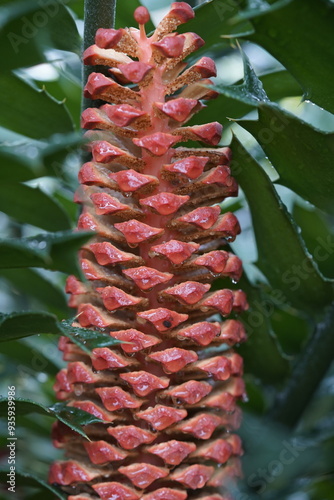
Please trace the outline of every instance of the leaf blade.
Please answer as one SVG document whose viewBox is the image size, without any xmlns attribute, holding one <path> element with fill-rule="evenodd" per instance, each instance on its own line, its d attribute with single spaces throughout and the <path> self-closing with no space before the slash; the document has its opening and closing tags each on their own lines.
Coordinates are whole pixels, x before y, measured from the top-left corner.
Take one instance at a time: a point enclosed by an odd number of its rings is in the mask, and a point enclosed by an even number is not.
<svg viewBox="0 0 334 500">
<path fill-rule="evenodd" d="M 73 321 L 74 322 L 75 318 L 73 318 L 68 320 L 64 320 L 58 323 L 59 328 L 64 335 L 68 337 L 68 338 L 85 352 L 90 355 L 93 349 L 99 347 L 107 347 L 121 343 L 121 342 L 107 335 L 101 331 L 97 330 L 92 330 L 84 328 L 72 326 Z"/>
<path fill-rule="evenodd" d="M 240 119 L 253 110 L 257 104 L 255 101 L 251 104 L 242 100 L 237 100 L 231 91 L 231 88 L 228 88 L 228 94 L 224 92 L 224 86 L 216 85 L 213 88 L 221 94 L 215 99 L 214 106 L 208 106 L 192 119 L 191 124 L 206 123 L 216 120 L 218 115 L 221 124 L 225 127 L 232 125 L 230 119 Z M 265 91 L 271 101 L 278 101 L 286 97 L 297 96 L 302 96 L 302 89 L 293 77 L 286 70 L 281 70 L 272 72 L 259 76 Z M 238 81 L 236 85 L 241 85 L 243 81 Z"/>
<path fill-rule="evenodd" d="M 58 231 L 70 229 L 71 225 L 70 219 L 64 209 L 52 198 L 38 188 L 33 188 L 29 186 L 15 182 L 2 181 L 0 185 L 0 211 L 1 211 L 21 222 L 33 225 L 47 231 Z"/>
<path fill-rule="evenodd" d="M 280 176 L 279 182 L 293 190 L 305 199 L 321 209 L 330 213 L 334 214 L 334 205 L 332 201 L 332 194 L 334 190 L 334 175 L 331 158 L 334 152 L 334 134 L 320 131 L 270 101 L 263 89 L 263 84 L 256 75 L 246 55 L 242 52 L 244 64 L 244 82 L 231 86 L 219 85 L 213 87 L 225 96 L 233 99 L 241 109 L 250 111 L 252 107 L 258 109 L 258 120 L 239 120 L 238 123 L 254 136 L 262 147 Z M 270 76 L 272 93 L 276 97 L 282 95 L 279 90 Z M 298 91 L 293 80 L 288 79 L 287 84 L 290 89 Z"/>
<path fill-rule="evenodd" d="M 52 314 L 44 312 L 38 312 L 33 311 L 29 312 L 25 312 L 6 314 L 0 314 L 0 342 L 5 342 L 44 333 L 58 334 L 59 330 L 57 326 L 57 317 Z"/>
<path fill-rule="evenodd" d="M 43 312 L 29 311 L 31 312 L 18 312 L 7 314 L 0 314 L 0 342 L 5 342 L 22 338 L 40 334 L 52 334 L 66 336 L 85 352 L 90 355 L 93 349 L 99 347 L 105 347 L 115 345 L 122 343 L 105 332 L 98 330 L 94 330 L 76 326 L 71 326 L 75 319 L 64 320 L 59 322 L 56 316 L 52 314 Z"/>
<path fill-rule="evenodd" d="M 66 405 L 66 403 L 55 403 L 52 407 L 47 407 L 41 404 L 31 400 L 22 398 L 15 398 L 15 410 L 17 415 L 23 414 L 24 415 L 31 413 L 35 413 L 56 418 L 67 426 L 72 430 L 76 432 L 86 439 L 88 438 L 84 431 L 80 428 L 83 426 L 89 425 L 93 423 L 103 423 L 103 421 L 89 413 L 80 409 Z M 0 417 L 6 418 L 8 410 L 8 398 L 4 398 L 0 397 Z"/>
<path fill-rule="evenodd" d="M 1 355 L 5 356 L 6 360 L 5 362 L 14 362 L 19 369 L 23 367 L 31 372 L 35 371 L 36 373 L 40 372 L 47 373 L 51 378 L 55 377 L 59 370 L 59 368 L 50 357 L 46 357 L 43 351 L 43 346 L 40 348 L 19 340 L 14 340 L 10 342 L 2 342 L 1 349 Z"/>
<path fill-rule="evenodd" d="M 245 326 L 248 338 L 246 342 L 239 347 L 238 351 L 244 358 L 246 373 L 250 373 L 260 378 L 264 383 L 269 384 L 281 383 L 283 379 L 289 375 L 290 369 L 290 364 L 288 359 L 283 352 L 276 336 L 272 328 L 270 319 L 274 309 L 273 303 L 261 293 L 261 289 L 251 284 L 245 275 L 240 280 L 239 285 L 246 294 L 251 308 L 247 311 L 243 312 L 241 319 Z"/>
<path fill-rule="evenodd" d="M 22 135 L 35 139 L 45 138 L 58 133 L 70 133 L 74 130 L 72 120 L 64 104 L 58 102 L 43 90 L 37 90 L 25 82 L 16 75 L 4 73 L 0 75 L 0 104 L 1 108 L 0 125 Z"/>
<path fill-rule="evenodd" d="M 334 151 L 334 134 L 320 131 L 272 103 L 261 103 L 259 107 L 259 116 L 258 121 L 243 120 L 238 124 L 253 134 L 262 147 L 280 176 L 279 182 L 294 191 L 305 199 L 321 209 L 329 213 L 334 214 L 333 194 L 334 190 L 334 172 L 332 166 L 332 158 Z"/>
<path fill-rule="evenodd" d="M 22 292 L 31 297 L 35 298 L 44 305 L 50 312 L 58 315 L 61 317 L 67 316 L 69 312 L 69 309 L 67 305 L 65 295 L 62 289 L 58 287 L 39 273 L 33 269 L 25 268 L 19 269 L 0 269 L 0 276 L 13 285 Z"/>
<path fill-rule="evenodd" d="M 58 0 L 51 2 L 43 3 L 37 0 L 23 0 L 11 2 L 2 2 L 0 9 L 1 26 L 0 39 L 0 48 L 6 56 L 3 61 L 2 70 L 7 72 L 14 69 L 35 65 L 46 62 L 45 52 L 48 48 L 70 51 L 80 54 L 80 37 L 74 20 L 69 10 Z"/>
<path fill-rule="evenodd" d="M 266 173 L 250 154 L 246 151 L 234 135 L 231 147 L 233 152 L 232 172 L 244 192 L 250 207 L 258 250 L 258 265 L 274 288 L 283 292 L 287 302 L 298 308 L 313 312 L 322 308 L 332 300 L 333 292 L 331 284 L 323 278 L 307 250 L 291 218 L 276 192 Z M 300 266 L 303 266 L 304 271 L 300 278 L 299 273 Z"/>
<path fill-rule="evenodd" d="M 18 486 L 29 487 L 37 488 L 56 496 L 60 500 L 67 500 L 67 496 L 63 492 L 57 488 L 47 483 L 37 476 L 33 474 L 28 473 L 18 470 L 15 471 Z M 2 484 L 6 484 L 8 477 L 7 478 L 8 470 L 6 469 L 0 469 L 0 476 Z"/>
<path fill-rule="evenodd" d="M 225 36 L 241 36 L 249 34 L 253 31 L 252 25 L 247 20 L 241 19 L 236 21 L 236 17 L 239 11 L 239 2 L 236 0 L 207 0 L 202 4 L 195 8 L 195 18 L 179 28 L 180 33 L 189 31 L 194 32 L 201 36 L 205 41 L 205 49 L 206 51 L 216 44 L 222 44 L 227 43 L 220 37 Z M 208 30 L 208 25 L 211 28 Z"/>
<path fill-rule="evenodd" d="M 292 74 L 304 89 L 305 99 L 309 99 L 333 113 L 334 109 L 334 96 L 332 90 L 334 83 L 334 75 L 326 61 L 333 60 L 334 54 L 334 33 L 332 28 L 334 21 L 334 10 L 333 5 L 315 0 L 295 0 L 282 8 L 269 11 L 269 13 L 253 18 L 252 23 L 255 29 L 255 33 L 248 37 L 249 40 L 262 46 L 281 62 Z"/>
<path fill-rule="evenodd" d="M 16 239 L 10 238 L 0 240 L 0 269 L 34 267 L 60 271 L 69 274 L 81 275 L 75 255 L 81 246 L 88 241 L 92 234 L 84 231 L 80 232 L 62 231 L 63 232 L 40 234 L 33 237 Z"/>
</svg>

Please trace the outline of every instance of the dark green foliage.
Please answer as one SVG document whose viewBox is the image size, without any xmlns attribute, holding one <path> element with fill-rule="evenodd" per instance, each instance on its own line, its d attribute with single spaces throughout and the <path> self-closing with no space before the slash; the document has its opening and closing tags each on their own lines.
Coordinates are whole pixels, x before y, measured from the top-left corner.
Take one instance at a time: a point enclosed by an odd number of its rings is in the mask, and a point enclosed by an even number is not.
<svg viewBox="0 0 334 500">
<path fill-rule="evenodd" d="M 333 290 L 331 284 L 321 276 L 312 258 L 308 253 L 304 243 L 298 232 L 297 228 L 283 203 L 278 196 L 269 178 L 261 167 L 247 152 L 235 137 L 232 142 L 233 157 L 232 172 L 244 192 L 248 202 L 252 218 L 253 227 L 257 243 L 258 255 L 257 265 L 267 278 L 274 290 L 282 292 L 277 300 L 301 309 L 306 307 L 307 311 L 318 310 L 333 300 Z"/>
<path fill-rule="evenodd" d="M 85 433 L 83 432 L 82 427 L 83 426 L 99 422 L 101 422 L 101 420 L 84 411 L 77 408 L 66 406 L 66 403 L 57 403 L 48 408 L 36 402 L 20 398 L 16 398 L 15 402 L 16 412 L 17 416 L 30 414 L 31 413 L 35 413 L 45 415 L 56 418 L 76 432 L 88 439 Z M 5 398 L 0 398 L 0 417 L 6 417 L 8 410 L 8 400 Z"/>
<path fill-rule="evenodd" d="M 99 348 L 119 344 L 119 341 L 101 332 L 83 328 L 81 327 L 72 327 L 73 319 L 68 320 L 64 320 L 57 324 L 62 333 L 69 338 L 76 344 L 85 352 L 90 354 L 92 349 Z"/>
<path fill-rule="evenodd" d="M 252 23 L 255 30 L 249 39 L 265 48 L 286 67 L 301 85 L 304 91 L 304 98 L 309 100 L 323 107 L 329 111 L 334 113 L 334 98 L 331 89 L 334 83 L 334 77 L 330 65 L 325 63 L 334 59 L 334 33 L 332 29 L 334 21 L 334 8 L 332 3 L 321 0 L 294 0 L 286 3 L 287 5 L 280 9 L 268 11 L 268 14 L 252 17 Z"/>
<path fill-rule="evenodd" d="M 60 0 L 55 0 L 51 2 L 40 2 L 36 0 L 22 1 L 2 0 L 0 4 L 0 13 L 1 23 L 0 42 L 2 53 L 6 55 L 2 60 L 2 71 L 8 71 L 13 69 L 35 65 L 46 61 L 45 50 L 55 48 L 62 50 L 80 52 L 80 38 L 73 17 Z"/>
<path fill-rule="evenodd" d="M 91 233 L 66 231 L 68 232 L 48 233 L 40 234 L 32 237 L 16 239 L 12 238 L 4 239 L 0 240 L 0 269 L 17 268 L 25 268 L 34 267 L 48 269 L 54 271 L 61 271 L 65 273 L 79 275 L 79 270 L 76 257 L 77 250 L 88 240 Z"/>
<path fill-rule="evenodd" d="M 284 354 L 272 327 L 270 320 L 275 308 L 275 304 L 280 297 L 268 296 L 258 287 L 252 285 L 244 274 L 238 285 L 246 292 L 250 304 L 250 308 L 243 316 L 243 321 L 246 326 L 248 334 L 248 339 L 247 344 L 241 346 L 239 350 L 243 357 L 248 371 L 253 375 L 265 380 L 268 383 L 274 383 L 278 384 L 288 376 L 290 367 L 289 358 Z"/>
<path fill-rule="evenodd" d="M 47 231 L 57 231 L 66 230 L 71 228 L 71 224 L 69 216 L 59 203 L 38 188 L 33 188 L 26 185 L 13 182 L 9 182 L 3 181 L 0 186 L 0 210 L 18 221 L 36 226 Z M 43 206 L 43 211 L 40 210 Z"/>
<path fill-rule="evenodd" d="M 334 410 L 332 353 L 333 317 L 334 237 L 333 111 L 334 3 L 328 0 L 209 0 L 192 2 L 196 7 L 196 18 L 178 31 L 195 31 L 207 41 L 199 55 L 215 56 L 221 80 L 214 85 L 221 95 L 191 121 L 196 124 L 219 120 L 225 126 L 227 141 L 231 136 L 234 156 L 232 170 L 241 187 L 240 197 L 222 210 L 236 210 L 244 231 L 232 248 L 244 261 L 245 273 L 237 287 L 246 290 L 251 307 L 242 317 L 250 339 L 238 349 L 244 358 L 249 402 L 243 405 L 245 416 L 241 431 L 245 444 L 245 480 L 234 494 L 237 500 L 333 500 Z M 66 274 L 79 274 L 76 252 L 91 234 L 72 232 L 79 211 L 71 199 L 76 188 L 82 138 L 79 129 L 79 113 L 81 101 L 81 41 L 75 21 L 84 17 L 84 0 L 52 0 L 48 13 L 39 0 L 0 0 L 0 47 L 3 54 L 0 81 L 0 182 L 1 238 L 0 245 L 0 273 L 2 312 L 0 319 L 0 392 L 4 398 L 0 403 L 0 409 L 6 413 L 7 386 L 16 386 L 19 443 L 18 466 L 16 498 L 20 500 L 40 500 L 53 497 L 66 500 L 66 496 L 45 482 L 48 464 L 59 454 L 51 446 L 50 425 L 56 417 L 82 434 L 81 426 L 87 424 L 87 414 L 55 402 L 52 389 L 56 372 L 63 364 L 56 345 L 60 335 L 65 335 L 87 352 L 116 342 L 103 332 L 74 328 L 63 290 Z M 117 1 L 116 27 L 131 26 L 138 0 Z M 94 26 L 111 25 L 113 0 L 88 2 L 91 10 L 98 3 L 109 9 L 107 17 L 94 10 Z M 0 452 L 6 448 L 6 427 L 4 419 L 0 425 Z M 153 8 L 169 6 L 170 2 L 147 0 L 146 4 Z M 0 477 L 6 481 L 6 453 L 2 453 Z M 50 65 L 31 72 L 27 68 L 50 61 Z M 293 459 L 288 465 L 282 461 L 287 449 Z M 92 17 L 88 15 L 86 28 L 92 33 Z M 1 491 L 0 498 L 9 499 L 14 495 Z"/>
<path fill-rule="evenodd" d="M 20 313 L 2 314 L 0 317 L 0 342 L 5 342 L 31 336 L 38 334 L 60 334 L 68 337 L 84 351 L 90 354 L 92 349 L 99 347 L 103 347 L 118 344 L 119 341 L 101 332 L 79 327 L 72 326 L 75 318 L 67 320 L 57 321 L 57 317 L 51 314 L 31 311 L 27 313 Z"/>
<path fill-rule="evenodd" d="M 17 486 L 23 486 L 25 490 L 32 487 L 32 491 L 36 490 L 40 491 L 40 496 L 29 496 L 29 499 L 33 500 L 34 499 L 45 500 L 46 494 L 50 495 L 51 493 L 53 497 L 62 500 L 66 500 L 67 496 L 57 488 L 50 485 L 45 481 L 35 475 L 17 471 L 16 474 Z M 7 469 L 0 469 L 0 477 L 3 484 L 6 484 L 7 480 Z"/>
<path fill-rule="evenodd" d="M 53 98 L 44 90 L 38 90 L 14 74 L 2 74 L 0 78 L 0 99 L 1 111 L 0 125 L 24 136 L 35 139 L 41 139 L 49 137 L 54 134 L 73 132 L 73 126 L 71 118 L 66 108 L 63 103 L 58 102 Z"/>
</svg>

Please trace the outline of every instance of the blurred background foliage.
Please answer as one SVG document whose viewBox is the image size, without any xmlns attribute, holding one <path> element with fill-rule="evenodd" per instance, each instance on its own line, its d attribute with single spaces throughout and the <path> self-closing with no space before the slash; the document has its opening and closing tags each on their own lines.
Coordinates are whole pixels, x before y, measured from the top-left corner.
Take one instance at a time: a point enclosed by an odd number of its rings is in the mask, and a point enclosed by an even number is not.
<svg viewBox="0 0 334 500">
<path fill-rule="evenodd" d="M 189 2 L 197 9 L 196 18 L 181 29 L 198 32 L 206 41 L 204 53 L 215 58 L 219 70 L 214 85 L 221 95 L 196 117 L 196 123 L 217 120 L 225 125 L 223 144 L 232 143 L 234 157 L 232 170 L 240 185 L 240 197 L 222 203 L 222 210 L 234 210 L 241 221 L 242 233 L 231 248 L 243 259 L 245 272 L 239 285 L 247 292 L 251 306 L 243 317 L 250 340 L 239 349 L 245 359 L 245 372 L 249 401 L 243 404 L 245 415 L 241 431 L 245 443 L 244 480 L 233 494 L 236 500 L 334 500 L 334 370 L 332 364 L 334 345 L 333 295 L 334 263 L 334 168 L 334 92 L 334 2 L 329 0 L 209 0 Z M 81 51 L 83 30 L 84 0 L 0 0 L 0 46 L 3 55 L 0 78 L 0 224 L 1 228 L 0 253 L 1 308 L 0 325 L 0 393 L 6 398 L 7 387 L 15 385 L 17 397 L 31 400 L 17 404 L 17 465 L 22 474 L 18 479 L 17 500 L 39 500 L 65 496 L 43 483 L 49 464 L 60 454 L 51 446 L 50 429 L 53 418 L 61 418 L 74 427 L 84 423 L 84 414 L 70 415 L 55 403 L 52 387 L 55 375 L 63 363 L 57 348 L 57 335 L 69 331 L 61 320 L 71 317 L 63 290 L 66 273 L 77 273 L 76 251 L 89 235 L 72 233 L 79 211 L 72 200 L 80 161 Z M 139 0 L 118 1 L 116 26 L 132 26 L 132 14 Z M 160 19 L 170 4 L 169 0 L 142 0 L 151 11 L 154 24 Z M 8 453 L 6 446 L 7 423 L 4 417 L 0 424 L 0 463 L 6 472 Z M 13 498 L 13 493 L 6 493 L 6 477 L 3 471 L 0 499 Z M 6 401 L 0 401 L 0 415 L 6 416 Z"/>
</svg>

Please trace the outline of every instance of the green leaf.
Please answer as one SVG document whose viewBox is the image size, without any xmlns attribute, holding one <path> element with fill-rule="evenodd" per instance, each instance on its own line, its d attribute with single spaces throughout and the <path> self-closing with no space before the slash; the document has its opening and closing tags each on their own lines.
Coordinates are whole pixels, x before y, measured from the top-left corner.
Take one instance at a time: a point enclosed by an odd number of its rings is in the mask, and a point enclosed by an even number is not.
<svg viewBox="0 0 334 500">
<path fill-rule="evenodd" d="M 333 113 L 334 109 L 334 95 L 332 89 L 334 85 L 334 74 L 328 61 L 332 61 L 334 57 L 334 5 L 316 0 L 294 0 L 283 8 L 275 10 L 271 10 L 268 14 L 259 16 L 252 19 L 252 23 L 255 29 L 255 34 L 248 36 L 249 40 L 260 45 L 281 62 L 300 84 L 304 91 L 304 97 Z"/>
<path fill-rule="evenodd" d="M 260 379 L 250 376 L 245 375 L 245 379 L 247 398 L 247 402 L 241 402 L 241 408 L 246 408 L 246 410 L 253 412 L 257 414 L 264 414 L 266 409 L 266 405 L 265 396 L 262 390 L 262 385 L 259 380 Z"/>
<path fill-rule="evenodd" d="M 68 109 L 74 122 L 76 130 L 80 130 L 80 119 L 81 107 L 82 89 L 81 82 L 77 76 L 76 67 L 70 58 L 69 62 L 63 64 L 61 69 L 57 68 L 58 72 L 58 76 L 57 80 L 50 81 L 46 80 L 39 80 L 34 82 L 42 89 L 44 88 L 47 92 L 60 102 L 65 100 L 67 109 Z M 79 60 L 77 67 L 80 68 Z"/>
<path fill-rule="evenodd" d="M 262 83 L 255 74 L 246 55 L 242 52 L 244 63 L 244 80 L 242 84 L 226 86 L 218 85 L 213 88 L 238 102 L 248 106 L 248 110 L 253 106 L 259 108 L 259 117 L 257 121 L 243 120 L 238 123 L 252 133 L 264 150 L 280 175 L 279 182 L 293 190 L 305 199 L 325 211 L 334 214 L 334 205 L 332 200 L 334 189 L 334 173 L 331 160 L 334 150 L 334 134 L 322 132 L 307 124 L 268 100 L 267 96 L 263 89 Z M 277 96 L 277 87 L 272 93 Z"/>
<path fill-rule="evenodd" d="M 67 156 L 71 154 L 78 155 L 81 146 L 86 142 L 80 133 L 75 132 L 70 134 L 57 134 L 56 136 L 52 137 L 45 143 L 43 148 L 40 152 L 42 161 L 49 175 L 61 178 L 64 176 L 64 162 Z"/>
<path fill-rule="evenodd" d="M 16 470 L 15 473 L 17 486 L 37 488 L 42 490 L 50 495 L 55 495 L 55 497 L 61 500 L 67 500 L 67 495 L 63 493 L 60 489 L 47 483 L 42 479 L 32 474 Z M 7 478 L 8 469 L 0 469 L 0 478 L 3 485 L 7 484 L 8 476 Z M 44 493 L 44 499 L 46 498 Z"/>
<path fill-rule="evenodd" d="M 0 314 L 0 342 L 5 342 L 31 336 L 38 334 L 58 334 L 66 336 L 77 345 L 85 352 L 90 355 L 92 349 L 99 347 L 105 347 L 113 345 L 117 345 L 121 342 L 112 337 L 107 333 L 101 331 L 71 326 L 75 318 L 58 322 L 57 317 L 48 313 L 30 311 L 32 312 L 28 312 L 5 314 Z"/>
<path fill-rule="evenodd" d="M 235 37 L 252 33 L 253 29 L 251 24 L 246 20 L 235 20 L 236 16 L 240 8 L 238 0 L 208 0 L 195 9 L 195 18 L 178 28 L 180 32 L 194 32 L 201 36 L 205 41 L 205 51 L 215 44 L 224 43 L 220 36 Z"/>
<path fill-rule="evenodd" d="M 66 403 L 55 403 L 52 407 L 48 408 L 49 413 L 53 416 L 78 433 L 87 439 L 89 438 L 86 435 L 82 430 L 81 427 L 96 423 L 102 423 L 103 421 L 89 413 L 80 409 L 74 407 L 66 406 Z"/>
<path fill-rule="evenodd" d="M 38 188 L 33 188 L 26 185 L 13 182 L 3 181 L 0 185 L 0 211 L 1 211 L 21 222 L 30 224 L 41 228 L 47 231 L 59 231 L 71 228 L 71 222 L 65 210 L 52 198 Z"/>
<path fill-rule="evenodd" d="M 67 274 L 73 274 L 82 277 L 82 272 L 77 262 L 77 252 L 88 240 L 92 238 L 92 233 L 85 231 L 75 232 L 70 231 L 66 232 L 61 232 L 47 235 L 50 246 L 50 256 L 53 262 L 54 270 L 58 270 L 66 273 Z M 42 235 L 40 241 L 45 241 L 45 239 Z"/>
<path fill-rule="evenodd" d="M 258 266 L 265 275 L 274 289 L 281 291 L 284 295 L 286 301 L 296 307 L 310 312 L 321 309 L 333 299 L 333 289 L 330 283 L 323 278 L 313 260 L 307 251 L 303 242 L 289 214 L 277 194 L 270 180 L 262 168 L 242 146 L 234 136 L 231 147 L 233 152 L 232 172 L 245 194 L 250 208 L 258 250 Z"/>
<path fill-rule="evenodd" d="M 237 18 L 244 19 L 251 19 L 255 17 L 260 16 L 281 8 L 292 2 L 294 0 L 246 0 L 247 7 L 238 14 Z"/>
<path fill-rule="evenodd" d="M 282 70 L 277 71 L 271 72 L 259 77 L 262 82 L 267 95 L 271 101 L 278 101 L 284 98 L 292 96 L 302 96 L 302 89 L 298 83 L 288 71 Z"/>
<path fill-rule="evenodd" d="M 60 421 L 71 429 L 87 439 L 88 439 L 87 435 L 84 432 L 81 427 L 95 423 L 99 423 L 103 422 L 102 420 L 85 411 L 74 407 L 66 406 L 66 403 L 57 403 L 50 407 L 47 407 L 41 404 L 28 399 L 19 398 L 15 398 L 15 409 L 16 415 L 25 415 L 31 413 L 35 413 L 57 418 Z M 0 417 L 6 418 L 8 413 L 8 399 L 0 397 Z"/>
<path fill-rule="evenodd" d="M 65 193 L 58 191 L 53 194 L 54 198 L 58 201 L 65 210 L 73 224 L 74 226 L 77 222 L 80 211 L 78 204 L 73 201 L 72 202 L 72 198 L 73 197 L 69 198 L 63 194 Z M 72 192 L 71 195 L 73 195 Z"/>
<path fill-rule="evenodd" d="M 43 490 L 38 490 L 40 491 L 36 492 L 28 497 L 27 498 L 26 500 L 45 500 L 45 492 L 44 494 Z M 1 497 L 0 498 L 2 500 Z"/>
<path fill-rule="evenodd" d="M 244 82 L 236 85 L 221 85 L 213 86 L 214 89 L 228 97 L 235 99 L 251 106 L 257 106 L 261 102 L 265 102 L 269 100 L 264 90 L 262 82 L 256 75 L 251 65 L 249 60 L 244 51 L 240 49 L 243 61 L 244 71 Z"/>
<path fill-rule="evenodd" d="M 9 181 L 22 182 L 30 180 L 43 175 L 44 173 L 42 166 L 40 165 L 38 161 L 32 161 L 17 152 L 17 144 L 10 147 L 0 146 L 0 160 L 1 164 L 0 173 L 0 177 L 1 181 Z"/>
<path fill-rule="evenodd" d="M 287 308 L 277 308 L 273 313 L 270 319 L 271 325 L 284 352 L 291 357 L 301 352 L 308 338 L 312 335 L 313 329 L 312 322 L 307 320 L 303 312 L 298 313 L 297 309 Z M 268 293 L 270 297 L 270 289 Z M 292 331 L 294 335 L 290 335 Z"/>
<path fill-rule="evenodd" d="M 84 5 L 82 1 L 83 0 L 69 0 L 68 3 L 68 7 L 81 19 L 85 18 L 84 17 Z"/>
<path fill-rule="evenodd" d="M 226 127 L 232 124 L 228 118 L 237 119 L 243 117 L 254 109 L 259 103 L 253 98 L 246 96 L 245 101 L 241 99 L 237 99 L 238 94 L 238 89 L 242 84 L 242 80 L 235 84 L 237 91 L 234 95 L 230 86 L 223 86 L 217 85 L 213 87 L 221 94 L 213 102 L 209 102 L 206 108 L 194 117 L 191 123 L 197 124 L 200 123 L 207 123 L 218 119 Z M 264 74 L 258 78 L 262 83 L 265 92 L 271 101 L 278 101 L 286 97 L 302 95 L 302 90 L 294 78 L 286 71 L 282 70 Z"/>
<path fill-rule="evenodd" d="M 323 478 L 319 477 L 315 478 L 312 482 L 305 485 L 306 493 L 312 500 L 324 500 L 322 499 L 334 500 L 334 481 L 332 477 L 328 473 L 328 478 Z M 332 446 L 328 446 L 328 459 L 332 459 Z M 309 496 L 310 494 L 313 496 Z"/>
<path fill-rule="evenodd" d="M 4 239 L 0 240 L 0 269 L 30 267 L 38 267 L 52 270 L 56 270 L 71 274 L 81 275 L 75 255 L 81 246 L 88 241 L 92 234 L 87 232 L 79 232 L 65 231 L 56 233 L 40 234 L 33 237 L 16 239 Z"/>
<path fill-rule="evenodd" d="M 263 382 L 268 384 L 275 383 L 281 383 L 284 378 L 289 374 L 290 368 L 290 364 L 287 357 L 284 355 L 271 326 L 270 319 L 275 309 L 273 301 L 262 293 L 260 288 L 251 285 L 246 276 L 244 275 L 239 282 L 237 286 L 246 292 L 248 301 L 250 305 L 250 309 L 242 314 L 241 319 L 245 326 L 248 337 L 247 342 L 239 347 L 238 351 L 244 358 L 246 373 L 250 373 L 260 378 Z"/>
<path fill-rule="evenodd" d="M 69 170 L 67 169 L 66 160 L 67 156 L 71 155 L 77 159 L 80 152 L 80 147 L 85 143 L 81 133 L 56 134 L 44 140 L 31 140 L 23 137 L 20 141 L 10 142 L 8 146 L 0 146 L 0 160 L 1 164 L 0 173 L 0 179 L 6 181 L 24 182 L 39 177 L 49 176 L 68 181 Z M 71 167 L 71 173 L 74 179 L 76 174 Z"/>
<path fill-rule="evenodd" d="M 330 306 L 323 309 L 314 326 L 314 330 L 296 361 L 292 370 L 291 379 L 281 393 L 277 395 L 276 401 L 272 409 L 271 415 L 272 419 L 292 429 L 299 423 L 317 390 L 332 366 L 334 347 L 334 338 L 333 334 L 334 318 L 334 301 Z M 317 405 L 318 401 L 314 400 L 311 405 Z M 330 385 L 328 384 L 328 393 Z"/>
<path fill-rule="evenodd" d="M 37 0 L 21 0 L 9 2 L 2 2 L 0 9 L 1 28 L 0 37 L 0 49 L 7 55 L 3 62 L 2 71 L 6 71 L 23 67 L 32 66 L 46 61 L 44 51 L 49 48 L 71 51 L 79 53 L 80 49 L 80 37 L 75 22 L 68 9 L 58 0 L 50 2 L 41 2 Z"/>
<path fill-rule="evenodd" d="M 25 341 L 19 341 L 3 342 L 1 346 L 1 355 L 5 356 L 6 362 L 11 361 L 15 363 L 19 370 L 22 367 L 26 368 L 30 371 L 35 373 L 42 372 L 46 373 L 54 379 L 60 368 L 50 359 L 43 354 L 43 349 L 38 349 L 24 342 Z"/>
<path fill-rule="evenodd" d="M 292 211 L 293 217 L 296 223 L 301 229 L 301 234 L 306 243 L 308 248 L 322 273 L 329 278 L 334 279 L 334 235 L 333 230 L 330 226 L 330 219 L 328 222 L 323 213 L 307 204 L 299 204 L 295 203 Z"/>
<path fill-rule="evenodd" d="M 37 90 L 15 75 L 2 73 L 0 76 L 0 104 L 1 110 L 0 121 L 0 125 L 9 129 L 19 134 L 35 139 L 45 138 L 58 133 L 69 133 L 73 131 L 73 124 L 69 114 L 64 104 L 58 102 L 43 90 Z"/>
<path fill-rule="evenodd" d="M 33 335 L 49 333 L 54 334 L 59 334 L 60 331 L 57 325 L 57 317 L 53 314 L 42 312 L 36 312 L 32 311 L 30 312 L 25 312 L 6 314 L 0 314 L 0 342 L 5 342 L 31 336 Z"/>
<path fill-rule="evenodd" d="M 3 29 L 11 20 L 15 19 L 20 16 L 27 14 L 36 8 L 37 2 L 34 0 L 22 1 L 16 0 L 0 0 L 0 11 L 1 15 L 0 22 L 0 28 Z"/>
<path fill-rule="evenodd" d="M 280 176 L 279 182 L 293 190 L 305 199 L 325 211 L 334 214 L 333 194 L 334 190 L 334 173 L 332 161 L 334 150 L 334 134 L 322 132 L 303 122 L 295 116 L 282 109 L 278 105 L 262 103 L 259 107 L 259 116 L 258 121 L 245 120 L 239 123 L 257 139 Z"/>
<path fill-rule="evenodd" d="M 11 283 L 19 290 L 28 296 L 36 298 L 36 299 L 47 307 L 49 311 L 61 317 L 67 316 L 69 311 L 63 291 L 35 270 L 27 268 L 23 269 L 0 269 L 0 277 L 4 278 Z"/>
<path fill-rule="evenodd" d="M 75 320 L 74 318 L 68 320 L 64 320 L 58 324 L 63 334 L 69 338 L 73 342 L 79 346 L 82 350 L 89 354 L 91 354 L 92 349 L 99 347 L 107 347 L 112 345 L 116 345 L 121 342 L 98 330 L 93 330 L 77 327 L 73 327 L 72 324 Z"/>
</svg>

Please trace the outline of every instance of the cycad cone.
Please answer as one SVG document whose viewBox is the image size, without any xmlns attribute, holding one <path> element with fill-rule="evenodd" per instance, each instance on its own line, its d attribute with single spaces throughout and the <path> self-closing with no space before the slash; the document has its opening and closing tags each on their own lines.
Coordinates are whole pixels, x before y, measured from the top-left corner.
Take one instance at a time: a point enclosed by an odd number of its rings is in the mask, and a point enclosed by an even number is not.
<svg viewBox="0 0 334 500">
<path fill-rule="evenodd" d="M 212 282 L 217 277 L 237 281 L 241 273 L 241 261 L 235 256 L 219 248 L 241 231 L 233 213 L 222 213 L 218 203 L 237 193 L 237 186 L 229 171 L 230 148 L 200 148 L 174 147 L 177 143 L 195 140 L 211 146 L 219 144 L 222 127 L 216 122 L 198 126 L 183 126 L 203 106 L 202 102 L 217 96 L 205 86 L 216 73 L 214 62 L 205 56 L 189 68 L 183 59 L 205 44 L 195 33 L 176 34 L 173 30 L 195 16 L 190 5 L 175 2 L 150 38 L 146 36 L 144 25 L 150 20 L 148 10 L 142 6 L 134 12 L 140 29 L 98 30 L 95 44 L 84 52 L 84 64 L 106 66 L 110 74 L 92 73 L 85 88 L 85 96 L 107 102 L 100 107 L 84 110 L 81 124 L 88 132 L 93 160 L 83 166 L 79 175 L 81 186 L 75 198 L 83 207 L 78 229 L 91 229 L 97 234 L 81 252 L 81 263 L 87 282 L 82 284 L 74 277 L 68 278 L 67 291 L 71 294 L 70 305 L 78 309 L 78 320 L 81 326 L 104 331 L 123 342 L 115 347 L 95 348 L 90 357 L 64 337 L 59 345 L 69 366 L 59 373 L 55 387 L 58 398 L 99 417 L 104 423 L 85 426 L 89 442 L 59 423 L 54 426 L 54 445 L 66 450 L 67 460 L 52 464 L 49 482 L 62 486 L 72 500 L 186 500 L 227 500 L 229 483 L 241 475 L 239 457 L 242 453 L 240 438 L 232 433 L 240 424 L 240 411 L 236 404 L 244 394 L 241 357 L 232 350 L 233 345 L 245 340 L 244 328 L 234 315 L 248 307 L 244 292 L 225 289 L 210 291 Z M 233 313 L 233 319 L 222 319 Z"/>
</svg>

